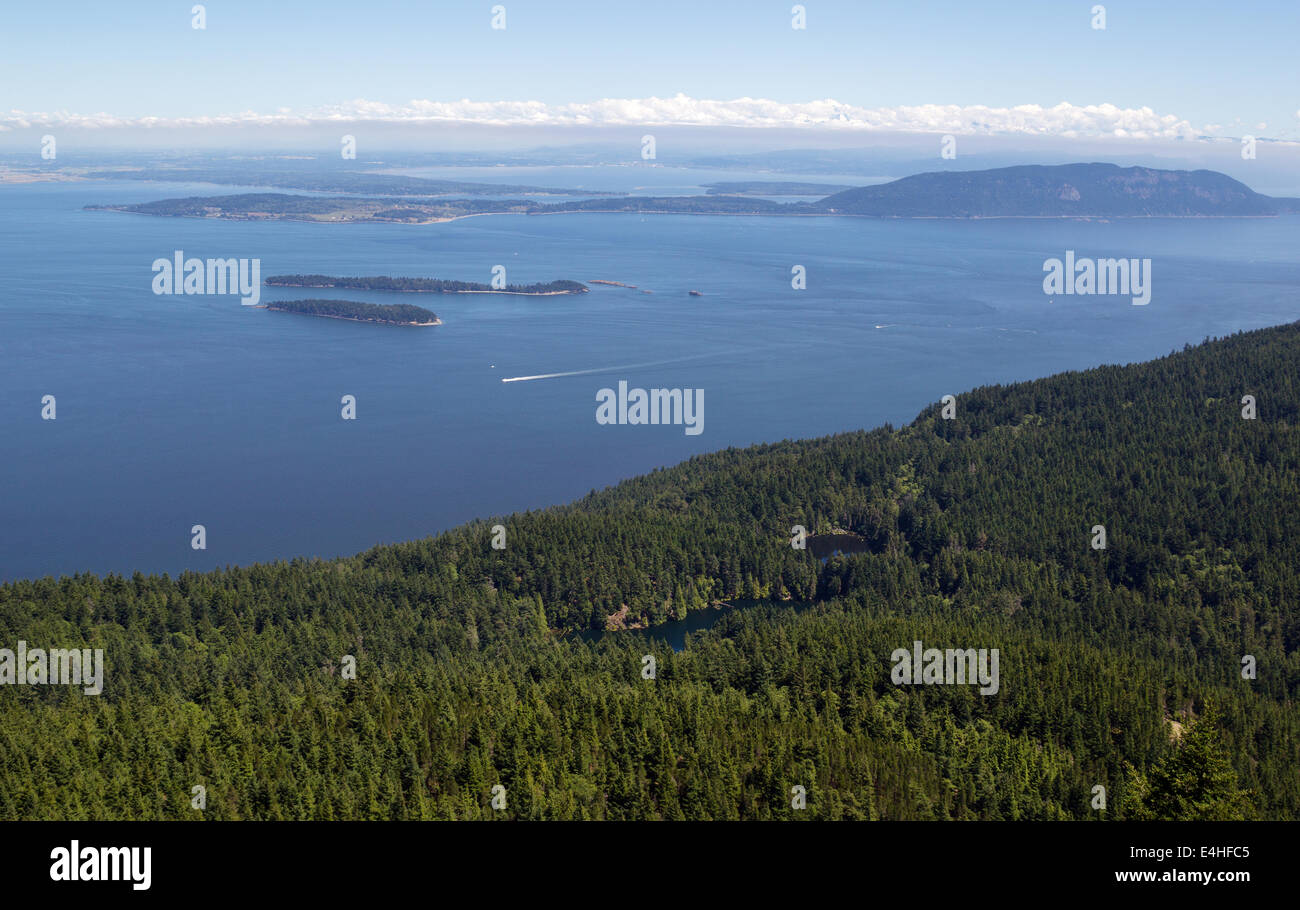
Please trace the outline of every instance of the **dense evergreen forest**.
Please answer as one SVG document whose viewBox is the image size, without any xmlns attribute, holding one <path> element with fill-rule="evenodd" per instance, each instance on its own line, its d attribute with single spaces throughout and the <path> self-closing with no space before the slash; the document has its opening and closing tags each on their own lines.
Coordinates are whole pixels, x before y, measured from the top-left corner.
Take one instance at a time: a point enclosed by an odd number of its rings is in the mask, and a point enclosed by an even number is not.
<svg viewBox="0 0 1300 910">
<path fill-rule="evenodd" d="M 1300 818 L 1300 323 L 1213 340 L 1146 364 L 1105 367 L 958 395 L 952 420 L 935 404 L 908 426 L 721 451 L 606 489 L 565 507 L 484 520 L 433 537 L 334 560 L 299 560 L 178 576 L 44 578 L 0 586 L 0 646 L 104 648 L 107 674 L 99 697 L 68 686 L 0 686 L 0 816 L 7 819 L 186 818 L 1001 819 Z M 941 648 L 999 648 L 1002 684 L 994 696 L 967 685 L 894 685 L 890 653 L 917 640 Z M 727 613 L 678 653 L 636 632 L 609 632 L 590 642 L 579 630 L 662 621 L 737 599 L 753 604 Z M 793 526 L 861 535 L 865 552 L 821 560 L 791 545 Z M 806 809 L 792 808 L 791 788 L 806 787 Z M 1243 419 L 1243 396 L 1254 396 L 1256 419 Z M 190 807 L 197 786 L 206 787 L 206 808 Z M 492 807 L 494 786 L 504 786 L 505 808 Z M 642 677 L 647 653 L 656 659 L 654 679 Z"/>
</svg>

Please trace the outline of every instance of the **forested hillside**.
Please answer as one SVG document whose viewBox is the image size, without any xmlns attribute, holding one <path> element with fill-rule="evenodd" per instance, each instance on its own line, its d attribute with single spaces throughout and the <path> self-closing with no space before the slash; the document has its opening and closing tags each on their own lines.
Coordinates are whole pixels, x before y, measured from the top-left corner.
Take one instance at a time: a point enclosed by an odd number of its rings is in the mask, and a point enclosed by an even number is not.
<svg viewBox="0 0 1300 910">
<path fill-rule="evenodd" d="M 814 209 L 843 214 L 890 216 L 969 217 L 1042 216 L 1216 216 L 1273 215 L 1292 210 L 1292 200 L 1266 197 L 1223 173 L 1207 170 L 1188 171 L 1137 167 L 1123 168 L 1109 163 L 1080 163 L 1061 165 L 1026 165 L 978 171 L 952 171 L 917 174 L 888 183 L 846 190 L 814 203 Z"/>
<path fill-rule="evenodd" d="M 107 669 L 101 696 L 64 686 L 0 686 L 0 818 L 804 818 L 931 819 L 1300 818 L 1300 323 L 1215 340 L 1150 363 L 1092 370 L 958 395 L 953 420 L 934 405 L 908 426 L 719 452 L 594 493 L 571 506 L 473 523 L 438 536 L 331 561 L 302 560 L 199 574 L 24 581 L 0 587 L 0 647 L 103 647 Z M 994 696 L 965 685 L 895 686 L 889 655 L 919 639 L 938 648 L 999 648 L 1002 684 Z M 660 622 L 726 600 L 758 603 L 727 614 L 679 654 L 627 631 L 586 642 L 577 630 Z M 821 561 L 791 546 L 792 527 L 860 534 L 868 552 Z M 807 787 L 807 809 L 791 809 L 793 786 Z M 206 809 L 190 808 L 193 786 L 207 787 Z M 656 679 L 642 678 L 644 654 L 656 657 Z M 505 786 L 507 808 L 491 807 L 494 785 Z M 1242 419 L 1245 395 L 1255 398 L 1257 419 Z M 505 549 L 492 548 L 495 524 L 505 527 Z M 1095 525 L 1105 526 L 1106 549 L 1094 549 Z M 1243 678 L 1243 657 L 1254 657 L 1255 679 Z M 1094 808 L 1096 786 L 1106 787 L 1106 809 Z"/>
</svg>

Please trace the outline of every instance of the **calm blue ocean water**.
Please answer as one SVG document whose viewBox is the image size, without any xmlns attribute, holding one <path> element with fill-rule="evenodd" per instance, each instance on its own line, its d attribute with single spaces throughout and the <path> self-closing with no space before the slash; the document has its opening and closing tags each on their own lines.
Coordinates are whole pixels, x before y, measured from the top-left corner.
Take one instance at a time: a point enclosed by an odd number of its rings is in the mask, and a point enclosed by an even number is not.
<svg viewBox="0 0 1300 910">
<path fill-rule="evenodd" d="M 431 226 L 226 223 L 84 211 L 81 206 L 236 191 L 212 186 L 99 182 L 0 186 L 0 579 L 77 572 L 176 571 L 300 556 L 333 556 L 436 532 L 464 521 L 563 502 L 624 478 L 719 448 L 905 422 L 943 394 L 1101 364 L 1149 359 L 1205 337 L 1300 319 L 1300 219 L 1150 219 L 1107 223 L 1018 220 L 966 222 L 612 215 L 490 216 Z M 418 303 L 437 311 L 445 325 L 420 329 L 372 326 L 244 308 L 236 297 L 154 296 L 150 263 L 178 248 L 191 257 L 260 257 L 263 276 L 288 272 L 416 275 L 487 281 L 500 263 L 513 284 L 564 278 L 620 280 L 655 292 L 598 287 L 578 297 L 424 296 L 263 290 L 264 301 L 313 295 Z M 1146 308 L 1117 297 L 1046 298 L 1041 290 L 1043 260 L 1071 248 L 1079 255 L 1152 258 L 1155 292 Z M 622 379 L 634 386 L 705 389 L 704 433 L 688 437 L 681 427 L 597 426 L 595 392 Z M 507 384 L 501 378 L 586 370 L 605 372 Z M 356 395 L 359 420 L 340 420 L 342 395 Z M 40 420 L 41 397 L 56 395 L 58 420 Z M 190 549 L 193 524 L 206 525 L 208 550 Z M 807 291 L 790 289 L 794 264 L 807 267 Z"/>
</svg>

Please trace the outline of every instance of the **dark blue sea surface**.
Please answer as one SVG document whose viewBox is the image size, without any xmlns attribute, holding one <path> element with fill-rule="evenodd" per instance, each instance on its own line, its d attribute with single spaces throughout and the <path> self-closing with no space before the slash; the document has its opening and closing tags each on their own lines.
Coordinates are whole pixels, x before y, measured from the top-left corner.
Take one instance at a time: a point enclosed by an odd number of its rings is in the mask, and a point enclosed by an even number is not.
<svg viewBox="0 0 1300 910">
<path fill-rule="evenodd" d="M 302 556 L 335 556 L 437 532 L 470 519 L 559 504 L 618 481 L 711 450 L 908 421 L 944 394 L 1102 364 L 1147 360 L 1207 337 L 1300 319 L 1300 218 L 970 221 L 635 215 L 482 216 L 436 225 L 330 225 L 163 218 L 84 210 L 83 206 L 237 191 L 232 187 L 126 182 L 0 185 L 0 579 L 73 572 L 179 571 Z M 264 288 L 262 301 L 312 296 L 420 304 L 440 314 L 441 327 L 399 328 L 293 315 L 241 306 L 238 296 L 155 296 L 151 263 L 180 249 L 189 257 L 259 257 L 262 273 L 429 276 L 487 282 L 502 264 L 511 283 L 603 279 L 638 285 L 637 289 L 600 287 L 580 296 L 418 295 Z M 1132 306 L 1128 297 L 1045 297 L 1042 262 L 1069 249 L 1079 256 L 1151 258 L 1154 290 L 1149 306 Z M 596 392 L 623 379 L 631 386 L 704 389 L 704 431 L 688 436 L 682 426 L 601 426 L 595 420 Z M 342 421 L 340 398 L 356 395 L 358 420 Z M 57 420 L 40 419 L 43 395 L 57 396 Z M 205 525 L 208 549 L 192 550 L 190 529 Z M 793 265 L 807 268 L 807 290 L 791 289 Z M 503 383 L 504 377 L 575 374 Z"/>
</svg>

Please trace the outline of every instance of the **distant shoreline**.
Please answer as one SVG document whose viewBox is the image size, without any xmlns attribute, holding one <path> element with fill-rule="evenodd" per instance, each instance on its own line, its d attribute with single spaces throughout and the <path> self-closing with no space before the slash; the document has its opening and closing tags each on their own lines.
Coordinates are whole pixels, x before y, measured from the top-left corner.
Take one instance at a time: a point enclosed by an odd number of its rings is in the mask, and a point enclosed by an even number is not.
<svg viewBox="0 0 1300 910">
<path fill-rule="evenodd" d="M 713 215 L 803 217 L 851 217 L 936 220 L 1035 219 L 1108 221 L 1119 218 L 1248 218 L 1300 213 L 1300 198 L 1265 196 L 1223 173 L 1120 166 L 1096 162 L 1059 165 L 1022 165 L 974 171 L 929 171 L 884 183 L 844 189 L 813 201 L 781 203 L 764 197 L 717 194 L 695 195 L 603 196 L 549 205 L 521 199 L 450 200 L 436 205 L 408 200 L 390 203 L 362 197 L 340 197 L 324 200 L 283 193 L 253 193 L 168 199 L 131 205 L 86 206 L 166 215 L 241 220 L 308 220 L 323 222 L 432 224 L 485 215 L 623 214 L 634 215 Z M 789 181 L 772 186 L 809 186 Z M 735 186 L 753 187 L 762 183 L 749 181 Z"/>
<path fill-rule="evenodd" d="M 422 221 L 399 221 L 368 219 L 357 219 L 330 221 L 279 216 L 257 217 L 198 215 L 161 215 L 104 206 L 89 210 L 139 215 L 147 217 L 254 222 L 286 222 L 323 225 L 372 224 L 419 226 L 452 222 L 477 217 L 504 216 L 533 217 L 587 214 L 644 216 L 660 216 L 667 215 L 705 217 L 844 218 L 902 221 L 929 220 L 946 221 L 1025 220 L 1085 221 L 1174 219 L 1178 220 L 1245 219 L 1271 219 L 1296 214 L 1291 212 L 1251 214 L 1187 214 L 1113 215 L 1089 214 L 1029 215 L 878 215 L 837 212 L 758 212 L 640 211 L 599 210 L 580 210 L 549 212 L 480 212 Z M 449 293 L 506 293 L 493 291 L 446 292 Z"/>
</svg>

